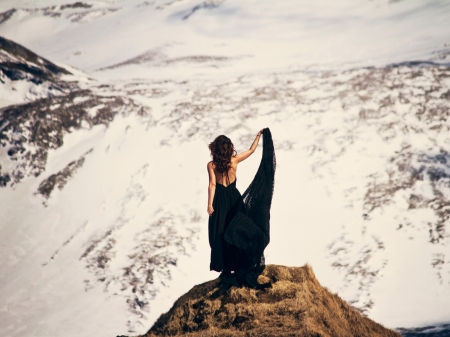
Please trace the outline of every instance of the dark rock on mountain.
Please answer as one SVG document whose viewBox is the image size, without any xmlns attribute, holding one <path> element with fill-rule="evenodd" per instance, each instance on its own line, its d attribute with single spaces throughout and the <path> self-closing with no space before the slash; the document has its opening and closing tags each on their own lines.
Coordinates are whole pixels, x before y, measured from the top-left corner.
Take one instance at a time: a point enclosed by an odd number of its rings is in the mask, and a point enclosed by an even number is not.
<svg viewBox="0 0 450 337">
<path fill-rule="evenodd" d="M 0 23 L 1 25 L 4 21 L 5 22 L 10 19 L 12 15 L 16 12 L 16 9 L 13 8 L 13 9 L 8 10 L 4 12 L 0 13 Z"/>
<path fill-rule="evenodd" d="M 46 85 L 48 89 L 48 97 L 38 98 L 30 102 L 7 106 L 0 109 L 0 145 L 6 153 L 9 161 L 4 161 L 0 169 L 0 187 L 18 183 L 26 176 L 38 176 L 45 171 L 49 150 L 61 147 L 64 143 L 64 135 L 80 128 L 90 128 L 100 124 L 108 126 L 117 114 L 127 115 L 133 111 L 140 115 L 146 115 L 146 110 L 129 98 L 116 95 L 98 94 L 88 89 L 81 89 L 77 83 L 62 79 L 60 75 L 68 75 L 70 72 L 39 56 L 21 45 L 7 39 L 0 37 L 0 80 L 7 78 L 12 81 L 23 80 L 31 82 L 38 86 Z M 52 190 L 57 185 L 60 189 L 65 185 L 62 181 L 66 181 L 84 161 L 78 158 L 64 170 L 51 176 L 42 182 L 37 192 L 48 199 Z"/>
<path fill-rule="evenodd" d="M 450 325 L 448 322 L 447 324 L 433 325 L 423 327 L 413 328 L 400 328 L 398 329 L 402 336 L 407 337 L 450 337 Z"/>
<path fill-rule="evenodd" d="M 59 75 L 70 74 L 70 72 L 43 58 L 26 48 L 10 40 L 0 37 L 0 71 L 12 81 L 19 80 L 27 80 L 39 85 L 45 81 L 56 82 L 55 80 Z"/>
<path fill-rule="evenodd" d="M 94 5 L 81 2 L 76 2 L 74 3 L 62 5 L 60 7 L 61 10 L 63 10 L 67 8 L 90 8 Z"/>
<path fill-rule="evenodd" d="M 81 157 L 77 160 L 71 162 L 62 170 L 56 173 L 51 175 L 43 181 L 40 184 L 35 194 L 41 194 L 44 198 L 48 199 L 56 186 L 61 190 L 67 182 L 80 167 L 84 164 L 85 160 L 85 155 L 91 153 L 93 149 L 91 149 Z"/>
<path fill-rule="evenodd" d="M 49 150 L 58 148 L 63 145 L 63 139 L 65 134 L 84 126 L 90 128 L 99 124 L 107 125 L 113 120 L 115 115 L 120 112 L 125 112 L 127 106 L 133 107 L 133 103 L 127 99 L 115 96 L 98 96 L 89 90 L 77 90 L 64 95 L 37 100 L 27 104 L 10 106 L 0 110 L 0 144 L 8 149 L 7 153 L 11 161 L 16 163 L 8 173 L 9 179 L 5 177 L 3 185 L 7 183 L 6 179 L 18 184 L 25 176 L 31 175 L 38 176 L 45 170 Z"/>
</svg>

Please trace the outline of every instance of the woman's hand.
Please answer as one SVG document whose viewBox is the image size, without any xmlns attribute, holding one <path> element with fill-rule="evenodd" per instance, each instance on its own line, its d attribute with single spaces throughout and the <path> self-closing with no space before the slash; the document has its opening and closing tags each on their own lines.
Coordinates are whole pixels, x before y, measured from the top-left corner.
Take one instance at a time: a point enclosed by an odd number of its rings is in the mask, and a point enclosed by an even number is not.
<svg viewBox="0 0 450 337">
<path fill-rule="evenodd" d="M 249 150 L 243 152 L 236 155 L 235 158 L 236 158 L 238 163 L 241 162 L 250 156 L 255 151 L 260 139 L 261 135 L 266 128 L 264 128 L 260 130 L 254 140 Z"/>
<path fill-rule="evenodd" d="M 213 207 L 212 205 L 208 205 L 207 212 L 209 215 L 210 217 L 214 211 Z"/>
</svg>

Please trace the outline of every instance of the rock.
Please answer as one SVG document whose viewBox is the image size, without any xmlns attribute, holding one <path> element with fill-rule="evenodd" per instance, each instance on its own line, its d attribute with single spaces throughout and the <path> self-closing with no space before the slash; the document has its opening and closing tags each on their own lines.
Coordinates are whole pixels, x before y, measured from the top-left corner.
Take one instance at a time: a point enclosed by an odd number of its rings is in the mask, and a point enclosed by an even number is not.
<svg viewBox="0 0 450 337">
<path fill-rule="evenodd" d="M 372 336 L 401 336 L 396 332 L 388 329 L 362 315 L 339 297 L 320 285 L 310 266 L 298 267 L 288 267 L 268 264 L 258 280 L 259 283 L 272 282 L 272 288 L 261 290 L 235 287 L 221 282 L 217 279 L 195 286 L 187 293 L 179 298 L 168 312 L 160 316 L 148 332 L 140 337 L 171 336 L 187 336 L 191 337 L 210 336 L 256 336 L 260 337 L 293 336 L 327 337 Z"/>
</svg>

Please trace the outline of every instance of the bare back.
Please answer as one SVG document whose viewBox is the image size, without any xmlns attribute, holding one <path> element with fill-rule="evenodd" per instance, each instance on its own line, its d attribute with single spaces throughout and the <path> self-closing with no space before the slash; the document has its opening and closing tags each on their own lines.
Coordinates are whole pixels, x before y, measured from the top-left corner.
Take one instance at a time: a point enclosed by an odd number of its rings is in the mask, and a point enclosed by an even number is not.
<svg viewBox="0 0 450 337">
<path fill-rule="evenodd" d="M 228 172 L 228 180 L 227 178 L 227 174 L 225 173 L 219 173 L 216 168 L 214 162 L 212 162 L 212 166 L 214 171 L 215 178 L 217 183 L 222 185 L 226 187 L 236 181 L 236 177 L 238 161 L 235 157 L 231 157 L 231 166 Z"/>
<path fill-rule="evenodd" d="M 239 163 L 249 157 L 255 150 L 258 144 L 261 135 L 264 129 L 261 129 L 258 133 L 249 150 L 244 151 L 231 157 L 230 168 L 227 173 L 218 173 L 216 166 L 212 161 L 208 162 L 207 167 L 209 179 L 208 192 L 208 206 L 207 211 L 210 216 L 214 213 L 213 203 L 216 190 L 216 183 L 226 187 L 236 182 L 236 175 L 238 163 Z"/>
</svg>

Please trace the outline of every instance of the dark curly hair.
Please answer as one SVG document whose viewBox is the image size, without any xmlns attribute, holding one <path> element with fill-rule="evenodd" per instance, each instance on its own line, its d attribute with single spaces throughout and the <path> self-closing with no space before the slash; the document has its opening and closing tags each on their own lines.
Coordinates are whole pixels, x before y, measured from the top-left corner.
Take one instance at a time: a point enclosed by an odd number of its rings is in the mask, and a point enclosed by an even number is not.
<svg viewBox="0 0 450 337">
<path fill-rule="evenodd" d="M 224 135 L 220 135 L 212 142 L 208 146 L 211 153 L 213 163 L 215 164 L 217 172 L 222 174 L 227 173 L 230 167 L 231 159 L 232 156 L 237 154 L 234 148 L 234 146 L 230 139 Z"/>
</svg>

